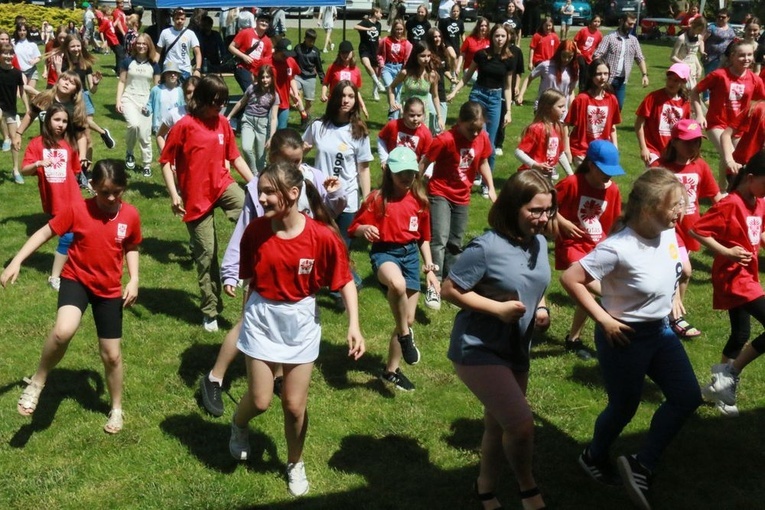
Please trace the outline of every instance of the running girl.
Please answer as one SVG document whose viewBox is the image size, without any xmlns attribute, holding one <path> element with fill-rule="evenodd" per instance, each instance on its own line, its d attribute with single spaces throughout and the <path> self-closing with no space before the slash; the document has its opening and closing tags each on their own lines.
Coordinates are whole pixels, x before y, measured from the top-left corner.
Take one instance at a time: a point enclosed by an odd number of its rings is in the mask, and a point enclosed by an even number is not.
<svg viewBox="0 0 765 510">
<path fill-rule="evenodd" d="M 431 132 L 423 122 L 425 106 L 422 100 L 416 97 L 408 98 L 404 105 L 402 118 L 391 120 L 381 129 L 378 135 L 377 146 L 378 155 L 382 167 L 386 164 L 390 152 L 399 146 L 407 147 L 415 152 L 419 160 L 425 153 L 432 141 Z"/>
<path fill-rule="evenodd" d="M 635 130 L 639 145 L 642 159 L 645 165 L 650 165 L 659 158 L 671 140 L 671 130 L 678 120 L 690 118 L 690 104 L 688 98 L 688 90 L 686 85 L 690 77 L 690 69 L 685 63 L 674 63 L 666 73 L 665 87 L 650 93 L 645 97 L 636 111 Z"/>
<path fill-rule="evenodd" d="M 380 377 L 402 391 L 412 391 L 416 387 L 402 372 L 399 367 L 402 357 L 407 364 L 413 365 L 418 363 L 421 357 L 414 341 L 413 325 L 420 291 L 420 272 L 418 249 L 424 261 L 423 270 L 427 275 L 427 284 L 440 294 L 440 284 L 434 272 L 430 249 L 430 222 L 427 194 L 418 174 L 418 159 L 414 151 L 406 147 L 396 147 L 390 154 L 383 172 L 381 188 L 368 196 L 348 230 L 352 237 L 362 237 L 372 244 L 370 254 L 372 269 L 379 281 L 387 290 L 387 299 L 394 317 L 395 327 L 389 343 L 388 361 Z"/>
<path fill-rule="evenodd" d="M 539 64 L 552 58 L 560 43 L 560 39 L 554 30 L 553 22 L 551 18 L 545 18 L 540 24 L 536 32 L 532 37 L 530 44 L 529 67 L 530 72 Z"/>
<path fill-rule="evenodd" d="M 267 64 L 260 67 L 254 81 L 247 89 L 242 97 L 226 116 L 230 123 L 239 111 L 244 108 L 241 127 L 241 143 L 245 158 L 249 167 L 260 172 L 265 166 L 265 153 L 271 139 L 277 128 L 280 102 L 279 96 L 276 92 L 273 68 Z"/>
<path fill-rule="evenodd" d="M 433 101 L 439 131 L 444 129 L 444 120 L 441 114 L 438 90 L 439 76 L 431 64 L 431 51 L 425 41 L 418 41 L 414 46 L 404 68 L 387 88 L 389 107 L 388 118 L 392 119 L 399 118 L 401 106 L 400 101 L 405 101 L 413 97 L 419 98 L 425 105 Z M 424 123 L 429 126 L 428 113 L 426 109 Z M 400 83 L 401 89 L 396 100 L 396 90 Z"/>
<path fill-rule="evenodd" d="M 63 357 L 71 340 L 79 328 L 82 316 L 90 303 L 93 307 L 93 315 L 99 340 L 100 355 L 104 365 L 107 388 L 111 399 L 111 410 L 104 428 L 105 432 L 116 435 L 123 427 L 122 397 L 123 373 L 121 347 L 123 308 L 131 306 L 138 296 L 139 245 L 142 239 L 138 212 L 136 208 L 122 201 L 121 197 L 127 185 L 127 178 L 123 162 L 116 160 L 101 160 L 94 165 L 92 179 L 95 197 L 74 203 L 62 211 L 31 236 L 0 276 L 0 283 L 4 287 L 17 281 L 22 262 L 53 236 L 73 232 L 74 238 L 62 275 L 56 323 L 46 340 L 37 370 L 31 378 L 24 378 L 27 385 L 19 399 L 17 409 L 21 415 L 30 416 L 35 410 L 49 374 Z M 129 280 L 123 289 L 121 285 L 123 261 L 127 262 Z"/>
<path fill-rule="evenodd" d="M 578 166 L 584 159 L 589 143 L 597 139 L 608 140 L 617 146 L 617 138 L 616 125 L 621 124 L 621 115 L 618 102 L 609 84 L 609 78 L 610 72 L 607 64 L 602 59 L 595 59 L 590 65 L 588 71 L 588 82 L 585 91 L 578 94 L 572 103 L 564 122 L 571 127 L 569 142 L 571 157 L 574 166 Z"/>
<path fill-rule="evenodd" d="M 573 174 L 569 161 L 563 152 L 566 142 L 564 127 L 562 121 L 565 115 L 566 101 L 566 96 L 557 90 L 549 89 L 542 93 L 539 99 L 535 116 L 533 122 L 524 129 L 519 145 L 514 154 L 522 163 L 518 170 L 535 169 L 552 181 L 559 179 L 556 169 L 559 162 L 568 176 Z"/>
<path fill-rule="evenodd" d="M 731 328 L 731 333 L 722 352 L 721 363 L 712 366 L 712 381 L 701 390 L 705 398 L 715 403 L 722 413 L 729 416 L 737 416 L 736 393 L 740 375 L 746 366 L 765 352 L 765 333 L 760 334 L 750 342 L 750 317 L 754 317 L 761 324 L 765 324 L 765 293 L 760 283 L 758 254 L 760 246 L 765 240 L 762 229 L 765 208 L 765 150 L 760 150 L 739 171 L 732 180 L 729 194 L 709 209 L 693 227 L 691 234 L 714 254 L 712 270 L 713 309 L 728 310 Z"/>
<path fill-rule="evenodd" d="M 81 171 L 78 155 L 72 147 L 73 143 L 69 122 L 69 114 L 64 106 L 55 104 L 49 108 L 44 120 L 41 135 L 30 140 L 24 155 L 21 171 L 22 175 L 37 175 L 39 189 L 43 210 L 48 215 L 53 217 L 82 200 L 82 196 L 79 190 L 77 174 Z M 55 252 L 52 270 L 48 282 L 52 289 L 59 291 L 61 274 L 67 258 L 67 251 L 73 239 L 73 234 L 68 232 L 59 238 L 59 242 Z"/>
<path fill-rule="evenodd" d="M 278 365 L 283 365 L 284 377 L 282 397 L 287 447 L 287 480 L 290 493 L 295 496 L 305 495 L 310 490 L 303 459 L 303 450 L 308 424 L 306 408 L 312 368 L 319 352 L 321 329 L 317 316 L 316 291 L 325 286 L 342 294 L 349 319 L 347 337 L 350 357 L 356 361 L 365 353 L 365 344 L 359 328 L 357 292 L 350 272 L 348 254 L 339 236 L 327 225 L 309 218 L 298 210 L 298 200 L 304 180 L 302 172 L 293 164 L 278 163 L 267 166 L 258 179 L 258 199 L 264 210 L 264 216 L 253 220 L 244 232 L 241 243 L 240 278 L 249 281 L 242 329 L 237 346 L 246 356 L 248 388 L 232 418 L 229 452 L 238 460 L 245 460 L 251 455 L 247 425 L 251 419 L 263 413 L 269 408 L 273 395 L 274 372 Z"/>
<path fill-rule="evenodd" d="M 548 89 L 554 89 L 561 92 L 566 98 L 566 109 L 573 99 L 579 71 L 579 65 L 576 59 L 576 47 L 572 41 L 563 41 L 559 46 L 550 60 L 539 63 L 526 78 L 521 85 L 517 100 L 521 103 L 529 85 L 535 78 L 541 78 L 534 105 L 536 109 L 541 94 Z"/>
<path fill-rule="evenodd" d="M 6 124 L 11 138 L 15 137 L 19 120 L 17 112 L 17 97 L 22 97 L 27 111 L 29 108 L 24 86 L 26 77 L 22 72 L 13 67 L 14 49 L 10 43 L 1 43 L 0 48 L 0 114 L 2 121 Z M 12 162 L 12 174 L 14 182 L 18 184 L 23 184 L 24 180 L 19 170 L 19 158 L 18 154 L 19 148 L 9 144 L 7 148 L 11 150 Z"/>
</svg>

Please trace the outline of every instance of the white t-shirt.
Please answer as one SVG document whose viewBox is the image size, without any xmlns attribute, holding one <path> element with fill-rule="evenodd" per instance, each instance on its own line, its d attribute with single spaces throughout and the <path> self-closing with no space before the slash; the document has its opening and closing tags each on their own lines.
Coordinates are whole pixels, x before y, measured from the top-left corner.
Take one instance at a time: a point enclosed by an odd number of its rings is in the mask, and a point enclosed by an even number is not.
<svg viewBox="0 0 765 510">
<path fill-rule="evenodd" d="M 641 322 L 659 320 L 669 315 L 673 298 L 682 269 L 682 264 L 674 228 L 663 231 L 659 237 L 652 239 L 643 238 L 630 228 L 625 228 L 597 245 L 595 249 L 579 261 L 586 272 L 595 279 L 601 281 L 603 308 L 617 320 L 629 322 Z"/>
<path fill-rule="evenodd" d="M 199 42 L 195 33 L 190 30 L 186 30 L 177 42 L 173 43 L 181 32 L 173 27 L 169 27 L 162 31 L 158 43 L 158 48 L 168 48 L 172 43 L 173 45 L 167 53 L 166 60 L 177 63 L 181 71 L 192 72 L 191 60 L 193 59 L 193 48 L 199 47 Z"/>
<path fill-rule="evenodd" d="M 361 139 L 353 139 L 350 124 L 338 127 L 330 123 L 325 127 L 321 121 L 314 121 L 303 134 L 303 140 L 314 147 L 316 154 L 314 166 L 329 176 L 338 176 L 342 185 L 348 202 L 343 212 L 354 213 L 358 211 L 360 203 L 358 172 L 358 164 L 373 161 L 373 157 L 368 136 Z"/>
<path fill-rule="evenodd" d="M 35 43 L 31 42 L 27 39 L 15 43 L 14 48 L 14 52 L 17 58 L 19 65 L 21 71 L 26 71 L 33 67 L 32 60 L 41 56 L 38 46 Z"/>
</svg>

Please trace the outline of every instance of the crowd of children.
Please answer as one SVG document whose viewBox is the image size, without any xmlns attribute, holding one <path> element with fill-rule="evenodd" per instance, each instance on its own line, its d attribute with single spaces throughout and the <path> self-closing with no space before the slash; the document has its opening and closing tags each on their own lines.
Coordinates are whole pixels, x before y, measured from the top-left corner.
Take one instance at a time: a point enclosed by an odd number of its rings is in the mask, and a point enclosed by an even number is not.
<svg viewBox="0 0 765 510">
<path fill-rule="evenodd" d="M 122 309 L 136 302 L 141 228 L 137 209 L 121 200 L 139 143 L 143 176 L 151 177 L 153 131 L 173 212 L 186 224 L 198 281 L 203 328 L 216 333 L 222 291 L 233 297 L 241 280 L 246 283 L 241 320 L 226 334 L 213 368 L 199 380 L 203 406 L 216 417 L 224 413 L 221 392 L 226 371 L 239 351 L 245 355 L 248 386 L 232 416 L 229 450 L 240 461 L 250 457 L 247 423 L 267 410 L 276 392 L 284 410 L 288 490 L 297 497 L 310 490 L 302 454 L 306 436 L 308 388 L 321 337 L 315 293 L 326 286 L 348 314 L 348 356 L 355 360 L 365 353 L 357 294 L 361 281 L 349 258 L 352 237 L 369 241 L 372 272 L 385 291 L 393 323 L 386 363 L 378 377 L 405 392 L 416 388 L 400 367 L 422 361 L 415 339 L 415 314 L 424 282 L 424 305 L 439 311 L 442 297 L 461 309 L 455 319 L 448 354 L 458 376 L 485 408 L 481 469 L 474 491 L 485 508 L 497 508 L 498 458 L 505 455 L 517 477 L 524 508 L 545 508 L 532 473 L 533 421 L 526 397 L 530 340 L 535 328 L 546 329 L 551 321 L 544 295 L 551 277 L 544 234 L 554 240 L 554 262 L 576 306 L 564 346 L 583 360 L 598 358 L 609 399 L 578 462 L 591 478 L 609 485 L 619 481 L 608 450 L 637 409 L 645 376 L 654 379 L 668 399 L 657 411 L 645 443 L 636 455 L 618 457 L 618 472 L 637 507 L 649 509 L 648 490 L 659 456 L 705 396 L 726 416 L 737 416 L 736 389 L 743 369 L 765 351 L 765 333 L 750 342 L 750 316 L 765 324 L 765 296 L 757 273 L 765 212 L 765 85 L 753 69 L 756 44 L 746 38 L 729 45 L 725 65 L 703 76 L 705 20 L 695 17 L 674 45 L 664 88 L 648 93 L 637 108 L 635 130 L 645 171 L 635 182 L 624 210 L 617 178 L 624 174 L 617 147 L 622 106 L 611 88 L 612 71 L 607 60 L 593 57 L 600 42 L 599 18 L 567 40 L 573 13 L 570 0 L 563 5 L 561 39 L 547 18 L 531 38 L 527 79 L 519 81 L 523 66 L 513 23 L 493 25 L 483 17 L 465 40 L 455 14 L 431 29 L 423 5 L 409 23 L 393 20 L 388 38 L 380 35 L 382 12 L 377 7 L 355 28 L 362 36 L 358 55 L 373 84 L 374 98 L 387 91 L 389 119 L 376 138 L 383 178 L 375 191 L 369 166 L 374 159 L 362 92 L 362 75 L 350 41 L 340 42 L 337 56 L 324 74 L 314 30 L 309 30 L 297 53 L 285 35 L 266 36 L 265 13 L 243 23 L 229 48 L 240 59 L 236 77 L 245 94 L 224 117 L 230 89 L 218 75 L 193 76 L 170 59 L 163 62 L 149 36 L 137 33 L 135 20 L 100 17 L 100 30 L 117 58 L 119 77 L 116 106 L 127 124 L 126 159 L 92 162 L 91 131 L 98 132 L 109 149 L 116 144 L 109 131 L 97 125 L 93 97 L 102 78 L 80 34 L 53 35 L 45 59 L 49 89 L 36 93 L 36 55 L 28 46 L 26 24 L 18 22 L 13 45 L 0 39 L 0 105 L 6 150 L 12 150 L 14 182 L 36 175 L 43 210 L 51 220 L 31 236 L 0 276 L 2 286 L 16 282 L 22 262 L 55 234 L 59 241 L 48 282 L 58 293 L 58 312 L 38 365 L 18 401 L 18 412 L 29 417 L 35 410 L 49 374 L 64 355 L 89 303 L 92 307 L 112 405 L 104 431 L 114 434 L 122 430 Z M 691 253 L 703 247 L 713 252 L 713 308 L 728 310 L 732 332 L 709 382 L 700 389 L 680 339 L 702 335 L 688 320 L 684 300 L 691 277 Z M 514 154 L 521 166 L 497 194 L 492 174 L 514 103 L 520 105 L 529 82 L 540 77 L 532 124 L 524 127 Z M 477 178 L 491 203 L 488 232 L 464 246 L 472 188 Z M 218 207 L 237 225 L 220 265 L 214 211 Z M 455 125 L 446 125 L 446 106 L 478 73 L 468 101 L 460 106 Z M 701 156 L 701 140 L 708 137 L 721 156 L 717 179 Z M 19 164 L 22 135 L 38 117 L 41 135 L 30 140 Z M 596 321 L 594 351 L 581 339 L 588 316 Z M 309 115 L 318 85 L 326 113 L 314 121 Z M 302 134 L 285 126 L 293 103 L 301 114 Z M 231 124 L 236 118 L 241 129 L 241 156 Z M 16 115 L 18 97 L 28 106 L 22 120 Z M 314 151 L 314 168 L 303 163 L 304 155 Z M 231 176 L 232 167 L 246 183 L 244 190 Z M 331 11 L 324 23 L 330 48 Z M 127 265 L 129 281 L 122 287 L 123 262 Z M 699 199 L 714 203 L 704 215 Z M 95 196 L 83 201 L 78 185 Z"/>
</svg>

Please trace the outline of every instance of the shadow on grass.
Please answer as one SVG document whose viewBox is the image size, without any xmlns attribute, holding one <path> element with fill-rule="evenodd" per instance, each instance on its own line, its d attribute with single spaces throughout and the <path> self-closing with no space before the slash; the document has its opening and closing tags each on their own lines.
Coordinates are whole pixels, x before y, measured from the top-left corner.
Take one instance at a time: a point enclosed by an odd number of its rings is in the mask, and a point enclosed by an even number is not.
<svg viewBox="0 0 765 510">
<path fill-rule="evenodd" d="M 386 398 L 393 398 L 396 390 L 391 386 L 386 385 L 379 377 L 386 360 L 378 355 L 367 352 L 360 359 L 355 361 L 347 356 L 348 350 L 347 344 L 339 344 L 323 341 L 321 347 L 321 351 L 315 365 L 328 385 L 335 389 L 341 390 L 353 388 L 364 388 L 377 393 Z M 352 382 L 349 377 L 349 372 L 361 372 L 369 377 L 363 382 Z"/>
<path fill-rule="evenodd" d="M 233 473 L 240 463 L 229 454 L 228 446 L 230 435 L 230 422 L 219 423 L 209 422 L 194 413 L 188 415 L 172 415 L 167 417 L 159 424 L 160 428 L 164 433 L 177 439 L 187 448 L 189 452 L 208 468 L 223 473 Z M 250 431 L 251 459 L 246 462 L 247 469 L 255 473 L 284 472 L 287 466 L 279 460 L 276 446 L 272 439 L 264 434 L 256 431 L 251 426 Z"/>
<path fill-rule="evenodd" d="M 196 343 L 184 350 L 181 354 L 181 359 L 178 371 L 178 375 L 183 381 L 187 387 L 196 389 L 201 376 L 208 374 L 215 362 L 220 348 L 221 343 L 216 342 L 212 344 Z M 240 353 L 229 367 L 225 374 L 224 387 L 224 394 L 227 394 L 234 405 L 238 404 L 239 398 L 231 395 L 228 391 L 233 380 L 246 379 L 246 368 L 244 362 L 244 355 Z M 198 400 L 199 404 L 201 408 L 201 401 Z M 197 398 L 201 397 L 197 394 Z"/>
<path fill-rule="evenodd" d="M 50 220 L 50 216 L 44 213 L 36 213 L 17 216 L 12 216 L 6 217 L 0 220 L 0 225 L 6 225 L 12 223 L 19 223 L 26 226 L 26 232 L 27 236 L 31 236 L 35 232 L 43 226 Z"/>
<path fill-rule="evenodd" d="M 23 448 L 31 438 L 34 433 L 48 429 L 52 423 L 57 411 L 63 400 L 68 399 L 74 399 L 85 409 L 107 415 L 111 406 L 101 398 L 106 392 L 105 385 L 101 375 L 93 370 L 54 369 L 50 374 L 41 395 L 36 409 L 31 416 L 31 423 L 23 425 L 13 436 L 9 442 L 10 447 Z M 12 385 L 17 387 L 20 395 L 26 385 L 22 380 Z M 7 391 L 11 389 L 7 385 L 3 390 Z"/>
<path fill-rule="evenodd" d="M 151 181 L 134 179 L 130 180 L 129 189 L 138 193 L 143 197 L 147 199 L 165 199 L 168 204 L 167 213 L 168 219 L 172 218 L 169 206 L 170 202 L 165 186 Z M 133 172 L 133 175 L 137 177 L 139 175 Z M 138 169 L 138 164 L 135 168 Z"/>
<path fill-rule="evenodd" d="M 161 239 L 153 237 L 146 237 L 142 240 L 141 247 L 141 252 L 146 255 L 163 264 L 176 264 L 186 271 L 191 271 L 194 266 L 189 249 L 189 245 L 188 241 L 184 241 Z"/>
<path fill-rule="evenodd" d="M 198 310 L 198 305 L 190 293 L 182 290 L 165 288 L 142 287 L 140 290 L 139 304 L 147 310 L 152 315 L 159 314 L 174 318 L 189 324 L 200 325 L 201 332 L 201 316 Z M 139 317 L 144 314 L 136 312 Z"/>
</svg>

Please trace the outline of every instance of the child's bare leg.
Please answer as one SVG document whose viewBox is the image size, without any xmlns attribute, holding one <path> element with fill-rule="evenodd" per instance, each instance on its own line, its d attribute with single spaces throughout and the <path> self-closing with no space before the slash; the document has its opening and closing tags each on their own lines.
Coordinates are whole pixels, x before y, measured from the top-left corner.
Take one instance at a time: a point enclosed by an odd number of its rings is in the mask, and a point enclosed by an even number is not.
<svg viewBox="0 0 765 510">
<path fill-rule="evenodd" d="M 247 390 L 241 399 L 233 417 L 233 421 L 236 426 L 242 428 L 246 427 L 250 420 L 266 411 L 269 407 L 273 396 L 273 385 L 275 364 L 270 363 L 247 356 L 246 359 L 248 386 Z"/>
<path fill-rule="evenodd" d="M 308 425 L 307 404 L 308 391 L 313 363 L 296 365 L 284 365 L 284 378 L 281 397 L 284 416 L 284 428 L 288 451 L 287 459 L 289 463 L 295 463 L 301 460 Z"/>
<path fill-rule="evenodd" d="M 122 409 L 123 373 L 123 365 L 121 351 L 121 338 L 99 338 L 100 355 L 105 369 L 106 383 L 110 396 L 112 409 Z"/>
<path fill-rule="evenodd" d="M 64 265 L 68 258 L 68 255 L 62 254 L 55 250 L 54 255 L 54 259 L 51 271 L 51 277 L 56 278 L 60 278 Z"/>
<path fill-rule="evenodd" d="M 387 372 L 394 372 L 399 368 L 402 357 L 402 353 L 401 346 L 398 340 L 398 334 L 394 331 L 389 342 L 388 361 L 385 370 Z M 408 333 L 410 327 L 414 321 L 414 317 L 420 293 L 407 290 L 407 327 L 406 332 Z"/>
<path fill-rule="evenodd" d="M 211 371 L 213 377 L 222 381 L 224 378 L 227 370 L 238 354 L 239 352 L 236 346 L 242 325 L 242 319 L 240 318 L 236 325 L 227 333 L 217 355 L 216 361 Z"/>
</svg>

